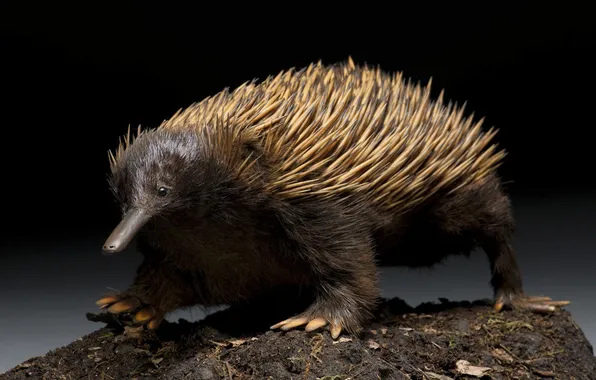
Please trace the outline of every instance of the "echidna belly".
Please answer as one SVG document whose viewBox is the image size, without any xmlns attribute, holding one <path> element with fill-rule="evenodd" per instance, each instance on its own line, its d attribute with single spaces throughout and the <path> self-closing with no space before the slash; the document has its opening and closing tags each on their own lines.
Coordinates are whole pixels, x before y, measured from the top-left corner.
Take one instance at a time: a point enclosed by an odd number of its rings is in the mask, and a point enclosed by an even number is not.
<svg viewBox="0 0 596 380">
<path fill-rule="evenodd" d="M 194 298 L 188 302 L 209 306 L 241 302 L 270 293 L 272 289 L 285 286 L 307 285 L 311 271 L 300 262 L 289 262 L 281 258 L 278 252 L 272 252 L 272 241 L 252 236 L 250 231 L 240 232 L 243 225 L 239 223 L 235 232 L 225 228 L 197 228 L 191 232 L 172 227 L 165 229 L 162 233 L 149 235 L 150 243 L 167 257 L 166 265 L 171 266 L 173 271 L 186 281 L 181 285 L 194 291 Z"/>
</svg>

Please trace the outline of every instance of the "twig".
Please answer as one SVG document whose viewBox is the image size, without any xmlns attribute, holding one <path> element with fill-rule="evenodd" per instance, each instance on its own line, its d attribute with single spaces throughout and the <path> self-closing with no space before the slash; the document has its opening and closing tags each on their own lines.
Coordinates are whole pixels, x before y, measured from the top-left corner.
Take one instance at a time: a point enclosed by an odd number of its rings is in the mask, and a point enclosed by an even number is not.
<svg viewBox="0 0 596 380">
<path fill-rule="evenodd" d="M 357 375 L 358 376 L 362 373 L 367 369 L 367 366 L 362 366 L 361 370 L 357 372 L 349 377 L 348 376 L 345 380 L 357 379 Z"/>
<path fill-rule="evenodd" d="M 228 376 L 230 380 L 232 380 L 233 379 L 232 374 L 232 370 L 230 365 L 229 362 L 226 361 L 225 363 L 228 371 Z"/>
<path fill-rule="evenodd" d="M 551 377 L 555 377 L 556 375 L 557 374 L 551 371 L 546 371 L 535 369 L 533 369 L 533 372 L 538 375 L 542 376 Z"/>
</svg>

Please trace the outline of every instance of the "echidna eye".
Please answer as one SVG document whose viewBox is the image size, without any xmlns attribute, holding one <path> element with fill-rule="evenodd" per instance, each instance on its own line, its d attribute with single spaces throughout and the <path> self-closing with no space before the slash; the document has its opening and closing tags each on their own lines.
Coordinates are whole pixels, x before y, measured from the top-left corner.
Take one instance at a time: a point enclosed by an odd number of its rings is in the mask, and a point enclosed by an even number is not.
<svg viewBox="0 0 596 380">
<path fill-rule="evenodd" d="M 167 195 L 168 193 L 168 189 L 164 187 L 159 187 L 158 192 L 157 192 L 159 196 L 163 196 L 162 197 Z"/>
</svg>

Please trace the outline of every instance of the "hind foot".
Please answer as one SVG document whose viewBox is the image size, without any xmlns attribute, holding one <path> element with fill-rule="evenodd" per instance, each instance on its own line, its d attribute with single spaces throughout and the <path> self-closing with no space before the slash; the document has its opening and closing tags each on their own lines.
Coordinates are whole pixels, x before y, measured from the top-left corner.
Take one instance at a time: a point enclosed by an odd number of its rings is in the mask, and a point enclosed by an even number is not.
<svg viewBox="0 0 596 380">
<path fill-rule="evenodd" d="M 512 295 L 514 294 L 507 295 L 502 293 L 497 296 L 494 306 L 494 311 L 499 312 L 506 306 L 516 309 L 524 309 L 539 313 L 553 313 L 559 308 L 570 304 L 570 301 L 554 301 L 549 297 L 530 296 L 522 295 Z"/>
<path fill-rule="evenodd" d="M 105 309 L 107 312 L 116 316 L 124 323 L 127 324 L 131 323 L 135 326 L 145 326 L 149 329 L 154 330 L 158 328 L 163 319 L 163 313 L 158 312 L 156 308 L 146 303 L 144 303 L 137 297 L 123 294 L 121 295 L 117 295 L 107 296 L 95 302 L 101 309 Z M 131 316 L 133 320 L 129 320 Z"/>
</svg>

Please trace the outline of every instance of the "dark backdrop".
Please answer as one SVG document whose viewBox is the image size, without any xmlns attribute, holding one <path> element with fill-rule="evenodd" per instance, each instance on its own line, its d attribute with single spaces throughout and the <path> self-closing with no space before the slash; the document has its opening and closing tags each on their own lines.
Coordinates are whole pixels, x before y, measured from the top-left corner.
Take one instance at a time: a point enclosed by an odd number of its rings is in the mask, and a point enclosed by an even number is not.
<svg viewBox="0 0 596 380">
<path fill-rule="evenodd" d="M 268 7 L 243 9 L 231 3 L 224 4 L 195 2 L 194 6 L 163 2 L 152 5 L 144 2 L 96 3 L 3 3 L 0 18 L 0 35 L 2 86 L 2 192 L 4 221 L 3 236 L 20 239 L 25 235 L 32 239 L 63 237 L 111 225 L 118 217 L 106 184 L 107 150 L 114 148 L 128 125 L 154 127 L 179 109 L 227 87 L 321 59 L 327 64 L 351 57 L 358 63 L 377 64 L 388 71 L 403 70 L 408 77 L 425 82 L 432 76 L 435 94 L 445 87 L 446 97 L 458 102 L 467 102 L 467 109 L 501 130 L 498 140 L 510 153 L 502 172 L 511 192 L 538 194 L 557 192 L 575 193 L 592 191 L 594 72 L 594 11 L 586 6 L 519 3 L 509 6 L 430 4 L 407 8 L 401 3 L 384 5 L 367 2 L 344 3 L 325 12 L 321 3 L 272 3 Z"/>
<path fill-rule="evenodd" d="M 592 344 L 596 343 L 594 262 L 596 201 L 593 184 L 595 59 L 594 8 L 587 2 L 535 2 L 497 3 L 411 2 L 375 3 L 369 1 L 336 3 L 327 10 L 322 2 L 272 2 L 266 6 L 195 1 L 192 5 L 170 2 L 30 2 L 0 1 L 1 176 L 0 277 L 0 373 L 31 357 L 66 344 L 100 327 L 84 318 L 86 312 L 97 311 L 94 301 L 109 289 L 123 290 L 130 284 L 141 256 L 132 252 L 107 257 L 100 254 L 101 245 L 120 217 L 107 187 L 108 149 L 113 149 L 129 126 L 155 127 L 179 109 L 223 89 L 317 61 L 332 63 L 352 57 L 358 63 L 376 64 L 389 71 L 403 70 L 406 76 L 424 83 L 432 76 L 435 96 L 444 87 L 448 99 L 467 104 L 467 109 L 501 130 L 497 141 L 510 152 L 501 172 L 513 196 L 518 225 L 516 245 L 528 292 L 572 301 L 569 309 Z M 387 268 L 381 274 L 382 296 L 397 296 L 414 305 L 444 297 L 452 299 L 477 299 L 491 296 L 488 262 L 483 254 L 469 260 L 455 259 L 429 273 Z M 203 312 L 179 312 L 177 317 L 202 319 Z"/>
</svg>

